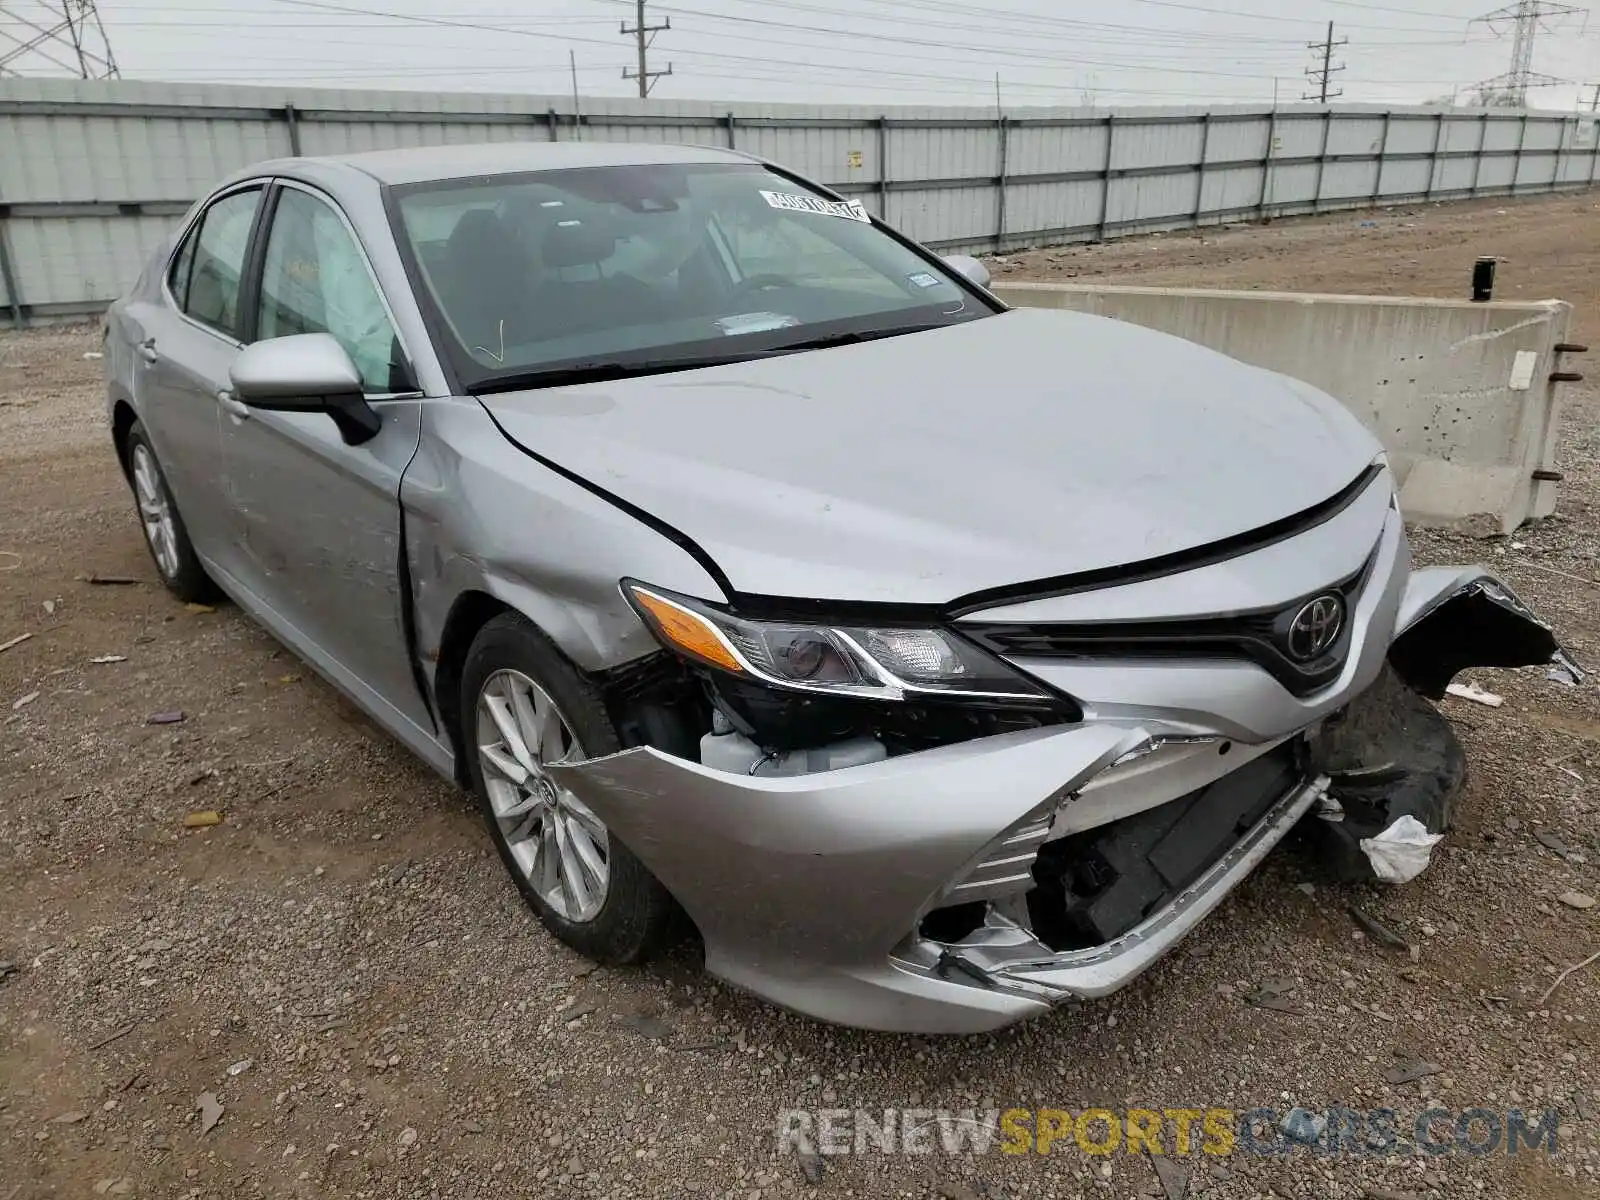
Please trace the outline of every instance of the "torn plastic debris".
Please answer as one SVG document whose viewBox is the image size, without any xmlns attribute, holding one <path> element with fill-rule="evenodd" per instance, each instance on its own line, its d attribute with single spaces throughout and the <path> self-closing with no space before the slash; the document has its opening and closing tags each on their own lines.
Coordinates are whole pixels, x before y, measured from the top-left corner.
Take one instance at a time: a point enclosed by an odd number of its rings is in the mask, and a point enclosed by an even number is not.
<svg viewBox="0 0 1600 1200">
<path fill-rule="evenodd" d="M 1582 682 L 1586 674 L 1558 642 L 1551 627 L 1535 615 L 1505 584 L 1475 568 L 1461 574 L 1465 581 L 1410 615 L 1402 614 L 1401 631 L 1391 647 L 1388 659 L 1403 680 L 1425 696 L 1438 699 L 1461 669 L 1474 666 L 1506 668 L 1548 664 L 1574 684 Z"/>
<path fill-rule="evenodd" d="M 1411 817 L 1425 834 L 1441 835 L 1451 827 L 1453 799 L 1465 777 L 1465 754 L 1449 723 L 1433 705 L 1386 667 L 1374 685 L 1323 726 L 1308 745 L 1311 769 L 1330 776 L 1329 799 L 1338 807 L 1326 806 L 1307 827 L 1335 876 L 1348 881 L 1367 881 L 1379 874 L 1365 843 L 1380 838 L 1404 817 Z"/>
<path fill-rule="evenodd" d="M 1359 843 L 1379 881 L 1391 883 L 1407 883 L 1423 872 L 1429 864 L 1433 847 L 1441 840 L 1443 835 L 1430 833 L 1414 816 L 1404 815 L 1375 837 L 1363 838 Z"/>
</svg>

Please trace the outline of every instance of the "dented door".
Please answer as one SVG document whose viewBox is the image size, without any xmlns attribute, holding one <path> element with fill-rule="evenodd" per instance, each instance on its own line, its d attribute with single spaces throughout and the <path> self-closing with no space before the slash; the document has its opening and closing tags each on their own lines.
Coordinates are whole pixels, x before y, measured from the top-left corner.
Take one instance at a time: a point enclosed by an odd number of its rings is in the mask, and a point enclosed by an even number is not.
<svg viewBox="0 0 1600 1200">
<path fill-rule="evenodd" d="M 399 496 L 401 479 L 419 444 L 422 400 L 394 393 L 398 382 L 409 377 L 390 316 L 353 231 L 330 201 L 302 186 L 284 183 L 273 196 L 250 341 L 318 331 L 332 334 L 350 354 L 382 423 L 375 438 L 350 446 L 325 413 L 272 411 L 226 403 L 219 427 L 239 555 L 236 583 L 253 594 L 276 633 L 351 689 L 373 691 L 380 706 L 385 703 L 426 731 L 432 724 L 413 674 L 402 602 L 402 518 Z"/>
</svg>

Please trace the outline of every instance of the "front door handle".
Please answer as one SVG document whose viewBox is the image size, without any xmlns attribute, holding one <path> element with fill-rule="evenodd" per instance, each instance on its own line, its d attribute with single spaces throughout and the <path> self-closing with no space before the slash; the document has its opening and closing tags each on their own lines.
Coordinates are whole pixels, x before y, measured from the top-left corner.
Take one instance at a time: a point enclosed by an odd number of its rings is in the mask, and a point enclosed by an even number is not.
<svg viewBox="0 0 1600 1200">
<path fill-rule="evenodd" d="M 223 389 L 216 392 L 216 397 L 222 409 L 237 420 L 248 419 L 251 415 L 251 410 L 247 405 L 237 399 L 229 389 Z"/>
<path fill-rule="evenodd" d="M 156 339 L 152 337 L 138 344 L 138 351 L 141 357 L 148 363 L 153 364 L 157 362 L 159 358 L 155 348 L 156 344 Z"/>
</svg>

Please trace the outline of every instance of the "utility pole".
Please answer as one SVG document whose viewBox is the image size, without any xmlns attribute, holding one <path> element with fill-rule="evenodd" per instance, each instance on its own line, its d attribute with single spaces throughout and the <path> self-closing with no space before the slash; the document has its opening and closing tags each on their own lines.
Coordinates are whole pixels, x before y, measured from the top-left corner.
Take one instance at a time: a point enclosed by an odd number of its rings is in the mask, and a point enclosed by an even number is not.
<svg viewBox="0 0 1600 1200">
<path fill-rule="evenodd" d="M 646 24 L 646 0 L 636 0 L 636 24 L 631 28 L 624 23 L 621 27 L 621 34 L 636 37 L 637 69 L 623 68 L 623 79 L 637 79 L 639 99 L 647 99 L 654 85 L 655 79 L 672 74 L 672 63 L 664 70 L 651 71 L 648 66 L 648 50 L 653 41 L 654 34 L 671 28 L 669 16 L 659 25 Z"/>
<path fill-rule="evenodd" d="M 1314 65 L 1306 70 L 1305 74 L 1312 84 L 1312 92 L 1304 93 L 1302 98 L 1326 104 L 1329 100 L 1343 95 L 1342 89 L 1330 91 L 1330 85 L 1334 75 L 1345 70 L 1347 65 L 1342 62 L 1334 65 L 1332 58 L 1335 47 L 1348 45 L 1348 37 L 1334 40 L 1334 22 L 1329 21 L 1326 38 L 1320 42 L 1307 43 L 1307 48 L 1321 53 L 1320 67 Z"/>
<path fill-rule="evenodd" d="M 578 81 L 576 73 L 575 51 L 569 47 L 569 65 L 571 73 L 572 93 L 574 109 L 574 131 L 576 140 L 582 140 L 581 106 L 579 96 Z"/>
<path fill-rule="evenodd" d="M 1515 2 L 1473 20 L 1487 23 L 1499 36 L 1501 23 L 1513 22 L 1513 39 L 1510 69 L 1505 73 L 1475 85 L 1475 92 L 1480 103 L 1487 106 L 1525 108 L 1530 87 L 1550 86 L 1564 82 L 1560 78 L 1532 71 L 1532 61 L 1536 38 L 1545 18 L 1586 13 L 1587 10 L 1544 0 L 1515 0 Z"/>
<path fill-rule="evenodd" d="M 84 79 L 120 78 L 120 71 L 100 17 L 95 0 L 35 0 L 29 5 L 13 2 L 0 4 L 0 75 L 51 74 L 62 72 Z"/>
<path fill-rule="evenodd" d="M 1592 91 L 1592 96 L 1589 108 L 1590 112 L 1600 112 L 1600 82 L 1587 85 Z"/>
</svg>

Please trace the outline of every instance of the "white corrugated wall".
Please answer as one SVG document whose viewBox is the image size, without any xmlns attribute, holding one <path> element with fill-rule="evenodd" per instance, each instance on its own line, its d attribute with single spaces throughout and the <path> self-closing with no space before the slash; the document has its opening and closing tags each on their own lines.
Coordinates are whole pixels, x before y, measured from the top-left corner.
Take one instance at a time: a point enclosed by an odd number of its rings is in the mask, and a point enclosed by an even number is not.
<svg viewBox="0 0 1600 1200">
<path fill-rule="evenodd" d="M 91 311 L 123 291 L 187 206 L 225 174 L 266 158 L 452 142 L 585 139 L 734 145 L 855 196 L 911 236 L 942 250 L 993 250 L 1340 207 L 1593 185 L 1600 123 L 1592 116 L 1496 110 L 1295 106 L 1287 108 L 1007 109 L 1003 123 L 994 109 L 726 104 L 661 100 L 586 100 L 576 127 L 570 97 L 292 89 L 145 82 L 6 79 L 0 82 L 0 306 L 19 318 Z"/>
</svg>

